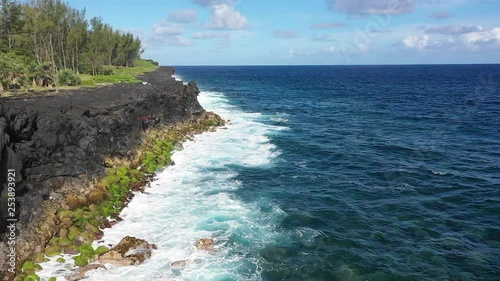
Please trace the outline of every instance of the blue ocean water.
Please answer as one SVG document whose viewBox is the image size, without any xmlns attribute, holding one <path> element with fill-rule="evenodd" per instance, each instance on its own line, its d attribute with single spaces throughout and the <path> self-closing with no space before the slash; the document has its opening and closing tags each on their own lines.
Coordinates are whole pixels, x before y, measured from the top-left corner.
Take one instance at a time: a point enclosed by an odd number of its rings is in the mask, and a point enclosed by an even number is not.
<svg viewBox="0 0 500 281">
<path fill-rule="evenodd" d="M 242 186 L 230 194 L 239 200 L 259 204 L 264 214 L 270 201 L 284 211 L 274 231 L 292 234 L 284 239 L 270 242 L 250 255 L 264 259 L 261 276 L 263 280 L 500 280 L 500 65 L 449 65 L 445 66 L 362 66 L 236 67 L 176 67 L 176 74 L 185 81 L 196 80 L 203 91 L 223 93 L 229 103 L 244 111 L 263 114 L 259 122 L 289 129 L 272 131 L 267 135 L 280 153 L 269 167 L 233 167 Z M 301 228 L 311 237 L 300 235 Z"/>
<path fill-rule="evenodd" d="M 448 66 L 322 66 L 230 67 L 176 67 L 176 77 L 186 82 L 196 80 L 200 89 L 199 101 L 206 108 L 232 121 L 225 128 L 197 136 L 173 154 L 174 165 L 161 172 L 146 193 L 137 194 L 122 214 L 124 220 L 112 228 L 104 230 L 104 244 L 117 244 L 126 234 L 142 238 L 159 245 L 152 258 L 140 266 L 113 268 L 91 272 L 88 280 L 270 280 L 326 280 L 330 281 L 377 280 L 500 280 L 500 65 Z M 39 274 L 43 277 L 58 276 L 58 280 L 73 269 L 71 257 L 65 257 L 69 264 L 60 264 L 53 260 Z M 216 243 L 214 252 L 200 251 L 194 247 L 195 240 L 213 237 Z M 187 265 L 180 268 L 170 265 L 177 260 L 187 260 Z"/>
</svg>

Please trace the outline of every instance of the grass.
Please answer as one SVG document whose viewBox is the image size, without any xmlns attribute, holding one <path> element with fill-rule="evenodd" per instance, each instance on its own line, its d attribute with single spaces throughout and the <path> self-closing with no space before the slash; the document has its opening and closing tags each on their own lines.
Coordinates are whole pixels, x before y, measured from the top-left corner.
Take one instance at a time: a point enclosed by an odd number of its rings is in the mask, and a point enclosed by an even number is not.
<svg viewBox="0 0 500 281">
<path fill-rule="evenodd" d="M 137 83 L 142 81 L 136 77 L 143 75 L 148 72 L 155 71 L 158 67 L 150 61 L 141 59 L 137 61 L 135 67 L 111 67 L 114 73 L 113 75 L 98 75 L 94 76 L 86 74 L 79 75 L 82 81 L 82 86 L 92 87 L 95 86 L 112 84 L 123 83 Z"/>
<path fill-rule="evenodd" d="M 30 91 L 39 92 L 58 90 L 68 90 L 77 89 L 83 87 L 95 87 L 123 83 L 137 83 L 142 82 L 137 77 L 145 74 L 145 73 L 153 71 L 160 67 L 151 62 L 150 60 L 141 59 L 136 61 L 135 67 L 121 67 L 109 66 L 109 68 L 113 70 L 114 74 L 112 75 L 98 75 L 94 76 L 87 74 L 83 74 L 77 75 L 82 79 L 82 84 L 78 86 L 59 86 L 55 88 L 37 87 L 31 87 L 18 91 L 10 92 L 12 91 L 6 91 L 0 92 L 0 96 L 4 97 L 15 96 L 20 94 L 24 94 Z"/>
</svg>

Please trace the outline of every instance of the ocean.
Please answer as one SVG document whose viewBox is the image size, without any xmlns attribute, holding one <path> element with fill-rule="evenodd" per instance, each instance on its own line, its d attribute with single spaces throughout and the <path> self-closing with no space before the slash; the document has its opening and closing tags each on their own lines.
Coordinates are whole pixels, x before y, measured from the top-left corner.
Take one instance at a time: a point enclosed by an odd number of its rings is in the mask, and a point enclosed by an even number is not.
<svg viewBox="0 0 500 281">
<path fill-rule="evenodd" d="M 421 65 L 416 66 L 316 66 L 176 67 L 176 77 L 186 82 L 196 80 L 201 91 L 199 101 L 205 108 L 231 120 L 226 128 L 196 136 L 172 157 L 176 164 L 161 172 L 146 193 L 137 195 L 122 214 L 124 221 L 105 231 L 105 243 L 118 243 L 125 234 L 145 239 L 159 247 L 150 260 L 139 266 L 101 270 L 91 273 L 89 280 L 401 280 L 500 280 L 500 65 Z M 216 239 L 216 252 L 196 251 L 193 243 L 207 236 Z M 170 267 L 171 262 L 188 259 L 189 263 L 183 268 Z"/>
</svg>

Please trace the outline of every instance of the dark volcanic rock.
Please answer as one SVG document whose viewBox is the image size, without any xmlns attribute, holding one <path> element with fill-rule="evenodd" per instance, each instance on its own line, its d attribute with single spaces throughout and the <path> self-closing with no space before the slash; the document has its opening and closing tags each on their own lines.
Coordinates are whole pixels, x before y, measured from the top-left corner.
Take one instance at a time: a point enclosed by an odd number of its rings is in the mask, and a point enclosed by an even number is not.
<svg viewBox="0 0 500 281">
<path fill-rule="evenodd" d="M 158 70 L 145 75 L 142 79 L 150 84 L 122 84 L 106 87 L 65 91 L 57 93 L 31 93 L 22 96 L 0 99 L 0 190 L 6 195 L 7 169 L 15 169 L 16 175 L 18 230 L 18 261 L 34 254 L 33 246 L 46 244 L 46 239 L 56 232 L 57 219 L 50 225 L 45 225 L 40 229 L 36 229 L 37 218 L 53 216 L 55 212 L 41 210 L 44 203 L 53 202 L 54 209 L 59 206 L 68 207 L 63 201 L 68 190 L 77 191 L 84 199 L 87 194 L 85 189 L 91 180 L 103 176 L 107 158 L 130 158 L 142 140 L 144 130 L 151 127 L 184 123 L 202 116 L 205 112 L 196 99 L 199 92 L 195 82 L 191 82 L 186 86 L 172 78 L 173 68 L 162 67 Z M 0 217 L 0 256 L 4 256 L 6 252 L 5 234 L 7 222 Z M 1 207 L 5 209 L 5 195 L 0 199 Z M 0 273 L 5 270 L 3 262 L 0 266 Z"/>
</svg>

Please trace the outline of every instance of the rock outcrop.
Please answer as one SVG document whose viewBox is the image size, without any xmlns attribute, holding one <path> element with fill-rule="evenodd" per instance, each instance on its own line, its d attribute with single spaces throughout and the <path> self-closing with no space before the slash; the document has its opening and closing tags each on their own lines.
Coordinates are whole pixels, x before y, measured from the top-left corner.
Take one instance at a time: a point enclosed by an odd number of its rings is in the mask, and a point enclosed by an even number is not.
<svg viewBox="0 0 500 281">
<path fill-rule="evenodd" d="M 90 205 L 102 199 L 103 194 L 93 184 L 105 174 L 105 168 L 110 166 L 109 159 L 132 159 L 147 130 L 159 126 L 173 126 L 207 118 L 207 114 L 196 99 L 199 92 L 195 82 L 191 82 L 187 85 L 172 78 L 173 68 L 163 67 L 156 71 L 145 75 L 143 79 L 148 84 L 121 84 L 107 87 L 66 91 L 55 93 L 33 93 L 23 96 L 0 99 L 0 195 L 0 207 L 5 210 L 7 170 L 13 168 L 16 172 L 16 215 L 19 220 L 17 224 L 17 265 L 18 271 L 23 261 L 43 251 L 49 240 L 56 235 L 65 222 L 55 214 L 57 209 L 73 209 Z M 6 256 L 8 251 L 3 233 L 6 232 L 7 221 L 0 217 L 0 256 Z M 0 267 L 0 280 L 10 280 L 6 271 L 7 264 L 1 262 Z"/>
<path fill-rule="evenodd" d="M 213 238 L 205 238 L 198 240 L 196 243 L 196 248 L 200 250 L 209 251 L 215 251 L 214 246 L 215 242 Z"/>
<path fill-rule="evenodd" d="M 78 269 L 75 273 L 69 276 L 66 276 L 66 280 L 69 281 L 78 281 L 86 278 L 86 274 L 90 271 L 100 269 L 106 269 L 104 265 L 98 264 L 90 264 L 86 266 Z"/>
<path fill-rule="evenodd" d="M 151 257 L 152 251 L 157 249 L 157 246 L 155 244 L 151 244 L 144 240 L 129 236 L 125 236 L 120 242 L 105 253 L 100 255 L 98 258 L 98 261 L 103 264 L 112 264 L 116 266 L 123 266 L 138 265 L 143 263 L 143 262 Z"/>
</svg>

